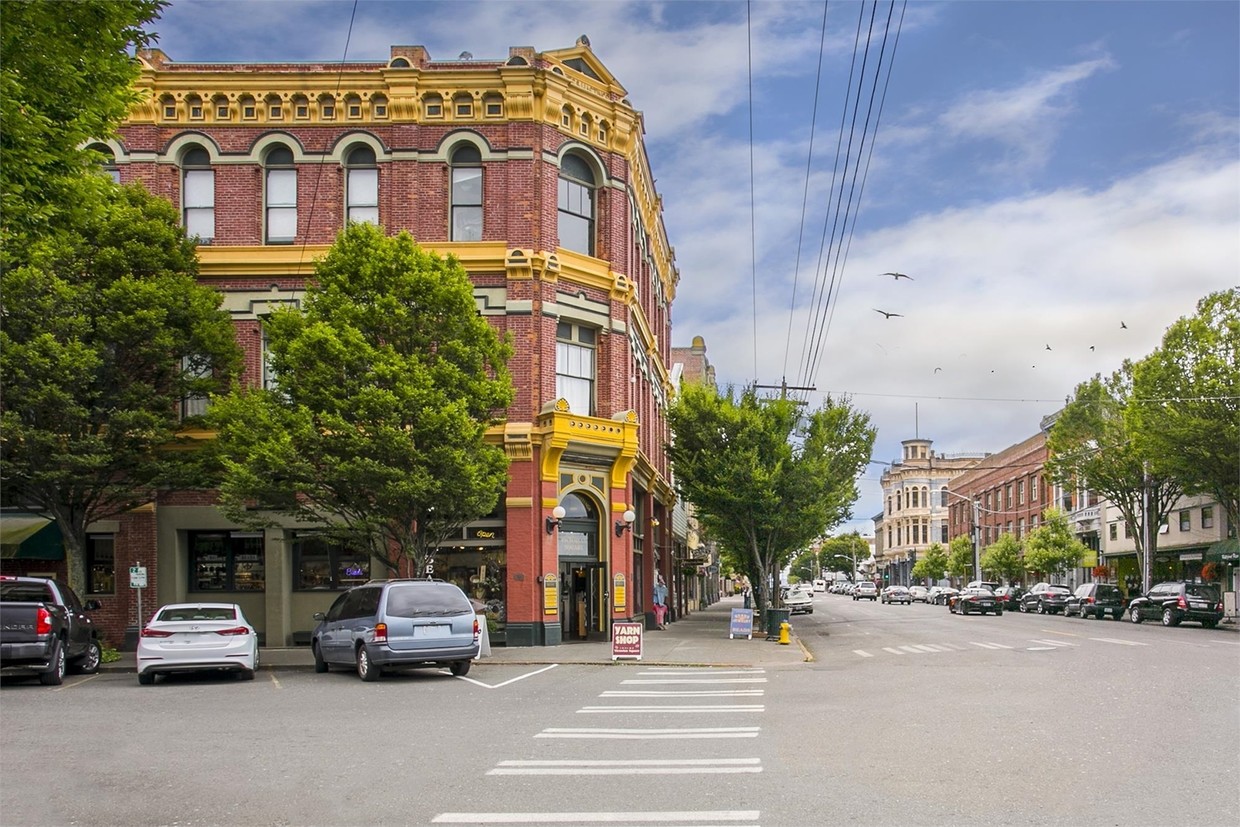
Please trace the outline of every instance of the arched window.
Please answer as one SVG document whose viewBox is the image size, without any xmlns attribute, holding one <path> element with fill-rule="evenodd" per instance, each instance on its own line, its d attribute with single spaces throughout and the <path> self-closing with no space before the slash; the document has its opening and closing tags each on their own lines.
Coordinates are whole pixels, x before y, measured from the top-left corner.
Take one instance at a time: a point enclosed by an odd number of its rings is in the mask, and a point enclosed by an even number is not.
<svg viewBox="0 0 1240 827">
<path fill-rule="evenodd" d="M 558 187 L 558 224 L 559 246 L 589 255 L 595 255 L 595 176 L 589 165 L 579 156 L 568 154 L 561 159 Z"/>
<path fill-rule="evenodd" d="M 458 93 L 453 100 L 453 106 L 454 116 L 460 118 L 473 118 L 473 97 L 467 93 Z"/>
<path fill-rule="evenodd" d="M 164 119 L 171 120 L 175 120 L 177 116 L 177 104 L 175 98 L 170 95 L 166 95 L 161 98 L 161 109 Z"/>
<path fill-rule="evenodd" d="M 482 241 L 483 219 L 483 171 L 480 152 L 474 144 L 464 143 L 456 147 L 450 156 L 451 170 L 451 216 L 450 241 Z"/>
<path fill-rule="evenodd" d="M 226 121 L 230 120 L 231 111 L 228 98 L 222 95 L 217 95 L 212 101 L 214 113 L 214 117 L 216 121 Z"/>
<path fill-rule="evenodd" d="M 191 237 L 197 236 L 200 242 L 210 243 L 215 235 L 214 196 L 214 176 L 208 152 L 198 144 L 185 148 L 181 158 L 182 176 L 182 202 L 183 222 L 187 235 Z"/>
<path fill-rule="evenodd" d="M 267 112 L 267 116 L 269 120 L 281 120 L 283 117 L 283 101 L 277 94 L 272 94 L 267 96 L 265 103 Z"/>
<path fill-rule="evenodd" d="M 111 178 L 114 183 L 120 184 L 120 173 L 116 163 L 114 155 L 111 149 L 105 145 L 101 144 L 93 144 L 89 146 L 90 150 L 97 153 L 101 156 L 99 160 L 100 166 L 103 172 Z"/>
<path fill-rule="evenodd" d="M 362 117 L 362 102 L 360 96 L 355 94 L 347 95 L 345 101 L 347 117 L 351 119 L 357 119 Z"/>
<path fill-rule="evenodd" d="M 287 146 L 276 146 L 266 153 L 266 187 L 265 191 L 266 227 L 266 239 L 268 244 L 288 244 L 294 241 L 297 228 L 297 173 L 292 152 Z"/>
<path fill-rule="evenodd" d="M 388 115 L 388 103 L 387 98 L 383 95 L 374 95 L 370 100 L 373 118 L 380 119 L 385 119 Z"/>
<path fill-rule="evenodd" d="M 325 120 L 333 120 L 335 117 L 335 99 L 333 95 L 326 94 L 319 97 L 318 102 L 320 117 Z"/>
<path fill-rule="evenodd" d="M 565 516 L 560 525 L 557 541 L 559 557 L 598 558 L 599 511 L 590 499 L 575 493 L 568 493 L 562 498 L 560 504 L 565 508 Z"/>
<path fill-rule="evenodd" d="M 423 100 L 424 116 L 428 118 L 439 118 L 443 117 L 443 98 L 437 94 L 427 94 Z"/>
<path fill-rule="evenodd" d="M 308 120 L 310 115 L 310 105 L 309 100 L 305 95 L 299 94 L 293 96 L 291 101 L 294 118 L 298 120 Z"/>
<path fill-rule="evenodd" d="M 242 120 L 254 120 L 257 116 L 257 112 L 255 100 L 251 95 L 243 95 L 238 100 Z"/>
<path fill-rule="evenodd" d="M 204 116 L 204 109 L 201 97 L 193 94 L 186 96 L 185 101 L 190 120 L 203 120 Z"/>
<path fill-rule="evenodd" d="M 345 157 L 346 177 L 346 213 L 347 221 L 353 222 L 379 224 L 378 197 L 378 175 L 375 152 L 368 146 L 360 145 L 351 149 Z"/>
</svg>

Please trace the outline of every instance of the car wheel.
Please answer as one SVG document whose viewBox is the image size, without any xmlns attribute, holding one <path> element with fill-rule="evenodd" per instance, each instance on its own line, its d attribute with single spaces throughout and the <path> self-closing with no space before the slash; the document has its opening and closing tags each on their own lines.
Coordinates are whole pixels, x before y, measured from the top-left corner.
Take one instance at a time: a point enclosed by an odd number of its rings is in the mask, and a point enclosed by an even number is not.
<svg viewBox="0 0 1240 827">
<path fill-rule="evenodd" d="M 1202 627 L 1208 629 L 1214 629 L 1217 625 L 1217 621 L 1212 619 L 1207 620 L 1202 620 Z"/>
<path fill-rule="evenodd" d="M 1041 601 L 1039 601 L 1037 607 L 1037 614 L 1046 614 L 1046 608 L 1045 604 Z"/>
<path fill-rule="evenodd" d="M 452 675 L 457 676 L 464 676 L 468 674 L 472 662 L 467 660 L 462 661 L 455 661 L 450 664 L 450 670 Z"/>
<path fill-rule="evenodd" d="M 995 612 L 995 616 L 998 617 L 998 616 L 1002 616 L 1003 612 L 1002 609 L 997 609 Z"/>
<path fill-rule="evenodd" d="M 960 614 L 967 616 L 970 612 L 967 605 L 960 605 Z"/>
<path fill-rule="evenodd" d="M 1113 613 L 1113 619 L 1116 621 L 1122 621 L 1124 617 L 1124 610 L 1118 610 Z"/>
<path fill-rule="evenodd" d="M 139 684 L 148 686 L 155 684 L 155 673 L 149 671 L 139 672 L 137 677 Z"/>
<path fill-rule="evenodd" d="M 1162 615 L 1162 626 L 1170 627 L 1179 625 L 1179 619 L 1171 608 L 1165 608 Z"/>
<path fill-rule="evenodd" d="M 317 673 L 325 673 L 329 671 L 329 664 L 324 660 L 318 643 L 313 644 L 314 670 Z"/>
<path fill-rule="evenodd" d="M 1028 613 L 1028 609 L 1027 604 L 1022 601 L 1019 605 L 1019 611 L 1022 613 Z"/>
<path fill-rule="evenodd" d="M 356 657 L 356 665 L 357 673 L 360 679 L 365 682 L 373 682 L 378 680 L 381 675 L 381 670 L 375 667 L 371 661 L 365 646 L 358 646 Z"/>
<path fill-rule="evenodd" d="M 97 640 L 92 639 L 88 643 L 87 650 L 85 654 L 78 659 L 74 664 L 74 671 L 83 674 L 94 674 L 99 671 L 102 655 L 100 644 Z"/>
<path fill-rule="evenodd" d="M 1129 616 L 1132 623 L 1139 624 L 1143 621 L 1139 608 L 1135 606 L 1130 608 Z"/>
<path fill-rule="evenodd" d="M 49 686 L 62 685 L 66 671 L 67 661 L 63 643 L 58 641 L 55 646 L 52 658 L 52 667 L 47 671 L 39 674 L 39 680 L 42 685 Z"/>
</svg>

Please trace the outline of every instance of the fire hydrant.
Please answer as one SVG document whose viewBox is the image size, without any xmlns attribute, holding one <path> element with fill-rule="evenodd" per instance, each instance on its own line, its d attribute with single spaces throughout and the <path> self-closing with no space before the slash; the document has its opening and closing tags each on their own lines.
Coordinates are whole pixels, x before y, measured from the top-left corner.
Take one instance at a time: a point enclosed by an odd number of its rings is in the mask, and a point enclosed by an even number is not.
<svg viewBox="0 0 1240 827">
<path fill-rule="evenodd" d="M 781 621 L 778 642 L 781 645 L 790 645 L 790 633 L 791 625 L 786 621 Z"/>
</svg>

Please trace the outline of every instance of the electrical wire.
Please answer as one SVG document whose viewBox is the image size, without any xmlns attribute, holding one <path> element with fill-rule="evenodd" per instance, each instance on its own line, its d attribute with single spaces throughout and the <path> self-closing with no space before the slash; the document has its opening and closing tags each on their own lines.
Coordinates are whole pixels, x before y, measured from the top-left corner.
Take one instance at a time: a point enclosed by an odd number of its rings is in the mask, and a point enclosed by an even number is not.
<svg viewBox="0 0 1240 827">
<path fill-rule="evenodd" d="M 752 309 L 753 334 L 752 338 L 754 375 L 754 385 L 758 383 L 757 308 L 756 246 L 756 209 L 754 155 L 753 87 L 752 34 L 751 3 L 747 0 L 746 8 L 748 74 L 748 102 L 750 205 L 751 263 Z"/>
</svg>

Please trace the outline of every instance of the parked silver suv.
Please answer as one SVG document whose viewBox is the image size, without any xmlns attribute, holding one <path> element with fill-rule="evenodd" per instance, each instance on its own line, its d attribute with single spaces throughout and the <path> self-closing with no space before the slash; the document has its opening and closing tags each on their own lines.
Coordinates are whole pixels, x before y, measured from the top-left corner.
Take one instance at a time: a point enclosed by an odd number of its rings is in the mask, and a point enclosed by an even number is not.
<svg viewBox="0 0 1240 827">
<path fill-rule="evenodd" d="M 454 584 L 433 580 L 390 580 L 371 582 L 351 588 L 339 596 L 326 613 L 314 613 L 319 622 L 311 638 L 316 672 L 327 672 L 331 665 L 353 667 L 362 681 L 376 681 L 385 670 L 449 667 L 453 675 L 465 675 L 479 652 L 480 622 L 464 592 Z"/>
</svg>

